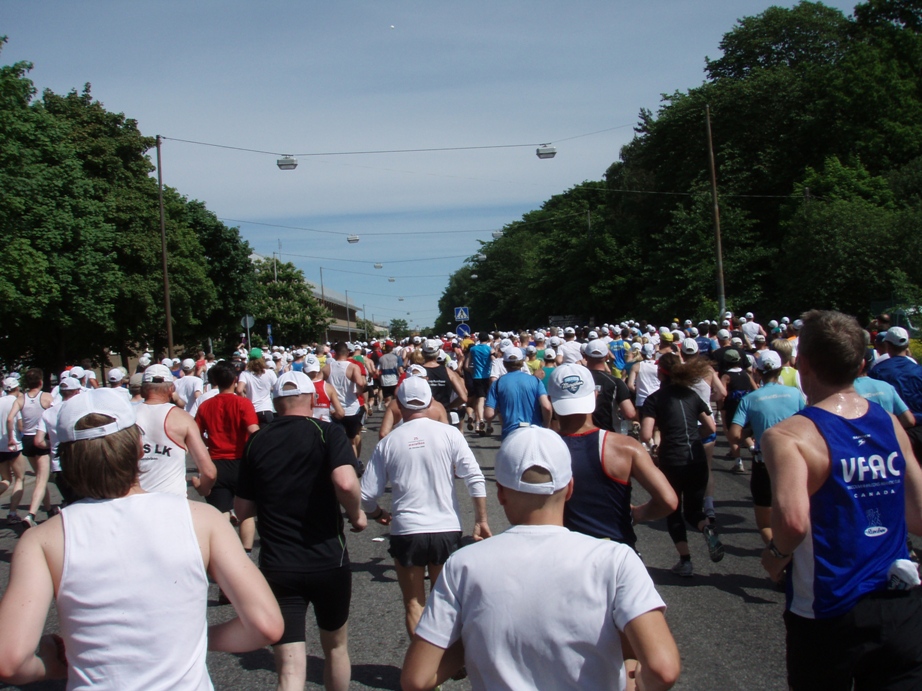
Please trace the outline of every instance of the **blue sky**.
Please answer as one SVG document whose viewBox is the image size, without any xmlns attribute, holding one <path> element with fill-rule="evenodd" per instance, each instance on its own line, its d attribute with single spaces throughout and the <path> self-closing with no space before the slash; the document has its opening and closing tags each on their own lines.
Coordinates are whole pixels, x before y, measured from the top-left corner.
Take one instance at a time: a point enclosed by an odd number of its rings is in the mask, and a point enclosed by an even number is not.
<svg viewBox="0 0 922 691">
<path fill-rule="evenodd" d="M 705 57 L 718 57 L 720 38 L 740 17 L 759 13 L 775 2 L 752 0 L 543 1 L 395 2 L 200 1 L 5 0 L 0 5 L 0 32 L 10 39 L 1 56 L 4 64 L 30 60 L 35 86 L 63 93 L 91 82 L 93 95 L 109 109 L 136 119 L 144 135 L 164 135 L 163 180 L 235 225 L 260 255 L 276 252 L 302 269 L 309 280 L 319 282 L 321 265 L 326 288 L 345 293 L 379 323 L 402 317 L 413 327 L 432 325 L 447 278 L 497 229 L 583 180 L 599 180 L 632 135 L 640 108 L 657 109 L 662 95 L 701 84 Z M 296 171 L 278 171 L 274 156 L 182 143 L 175 138 L 281 153 L 316 153 L 528 144 L 524 147 L 376 155 L 300 156 Z M 552 160 L 537 160 L 533 144 L 555 143 L 559 154 Z M 828 2 L 848 14 L 855 2 Z M 352 232 L 362 238 L 354 245 L 345 241 Z"/>
</svg>

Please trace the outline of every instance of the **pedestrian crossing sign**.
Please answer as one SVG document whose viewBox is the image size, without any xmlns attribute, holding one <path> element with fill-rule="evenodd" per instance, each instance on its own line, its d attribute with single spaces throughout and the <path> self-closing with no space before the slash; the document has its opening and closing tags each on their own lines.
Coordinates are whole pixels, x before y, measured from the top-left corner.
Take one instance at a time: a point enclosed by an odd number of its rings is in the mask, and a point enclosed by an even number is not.
<svg viewBox="0 0 922 691">
<path fill-rule="evenodd" d="M 454 317 L 456 322 L 463 322 L 469 320 L 469 307 L 454 307 Z"/>
</svg>

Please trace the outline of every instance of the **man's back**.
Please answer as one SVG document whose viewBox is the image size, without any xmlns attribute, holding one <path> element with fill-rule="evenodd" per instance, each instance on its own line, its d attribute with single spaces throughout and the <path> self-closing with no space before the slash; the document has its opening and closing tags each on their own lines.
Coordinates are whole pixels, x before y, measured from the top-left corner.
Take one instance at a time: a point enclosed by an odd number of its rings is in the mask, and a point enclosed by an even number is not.
<svg viewBox="0 0 922 691">
<path fill-rule="evenodd" d="M 473 689 L 623 688 L 625 682 L 619 632 L 634 618 L 664 605 L 638 556 L 625 545 L 584 536 L 553 525 L 517 525 L 502 534 L 459 550 L 448 560 L 417 629 L 418 636 L 440 647 L 447 647 L 459 637 L 463 640 L 468 674 Z M 557 593 L 556 597 L 544 597 L 541 593 Z"/>
<path fill-rule="evenodd" d="M 869 377 L 890 383 L 916 417 L 917 424 L 922 423 L 922 366 L 915 363 L 907 357 L 901 356 L 892 356 L 874 366 L 870 372 Z"/>
<path fill-rule="evenodd" d="M 471 347 L 469 351 L 471 373 L 474 379 L 485 379 L 490 377 L 492 362 L 492 348 L 486 343 L 480 343 Z"/>
<path fill-rule="evenodd" d="M 502 431 L 503 437 L 523 423 L 534 425 L 542 425 L 542 418 L 539 398 L 547 393 L 540 380 L 519 370 L 509 373 L 494 382 L 487 396 L 486 407 L 496 409 L 502 417 L 503 426 Z"/>
<path fill-rule="evenodd" d="M 237 496 L 256 503 L 261 544 L 260 563 L 261 568 L 307 573 L 335 568 L 348 561 L 345 545 L 342 514 L 331 479 L 331 472 L 341 466 L 354 464 L 354 455 L 342 429 L 337 425 L 301 416 L 282 416 L 252 436 L 247 444 L 238 479 Z"/>
</svg>

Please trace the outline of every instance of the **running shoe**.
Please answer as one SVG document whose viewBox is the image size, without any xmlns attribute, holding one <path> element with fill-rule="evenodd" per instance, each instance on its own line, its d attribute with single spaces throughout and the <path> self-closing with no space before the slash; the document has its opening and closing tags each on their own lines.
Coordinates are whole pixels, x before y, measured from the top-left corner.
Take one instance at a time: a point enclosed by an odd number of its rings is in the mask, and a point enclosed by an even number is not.
<svg viewBox="0 0 922 691">
<path fill-rule="evenodd" d="M 52 508 L 47 511 L 47 515 L 50 517 L 58 515 L 61 513 L 61 508 L 58 506 L 53 506 Z"/>
<path fill-rule="evenodd" d="M 713 526 L 707 525 L 702 531 L 711 561 L 716 563 L 722 560 L 724 556 L 724 548 Z"/>
<path fill-rule="evenodd" d="M 670 570 L 675 575 L 683 577 L 689 577 L 693 576 L 693 568 L 691 560 L 684 561 L 680 559 Z"/>
<path fill-rule="evenodd" d="M 35 527 L 38 525 L 36 520 L 33 514 L 29 513 L 24 517 L 22 519 L 22 523 L 26 529 Z"/>
<path fill-rule="evenodd" d="M 468 431 L 473 431 L 474 427 L 474 425 L 473 418 L 469 417 L 467 421 L 467 427 Z"/>
<path fill-rule="evenodd" d="M 743 463 L 741 459 L 738 459 L 736 464 L 734 467 L 732 472 L 739 474 L 742 474 L 746 472 Z"/>
<path fill-rule="evenodd" d="M 6 519 L 8 524 L 17 524 L 22 522 L 22 518 L 14 511 L 10 511 Z"/>
<path fill-rule="evenodd" d="M 477 433 L 480 437 L 485 436 L 486 432 L 485 422 L 482 420 L 477 423 Z"/>
<path fill-rule="evenodd" d="M 486 429 L 486 435 L 489 436 L 493 434 L 493 428 L 492 424 L 488 423 L 487 422 Z"/>
</svg>

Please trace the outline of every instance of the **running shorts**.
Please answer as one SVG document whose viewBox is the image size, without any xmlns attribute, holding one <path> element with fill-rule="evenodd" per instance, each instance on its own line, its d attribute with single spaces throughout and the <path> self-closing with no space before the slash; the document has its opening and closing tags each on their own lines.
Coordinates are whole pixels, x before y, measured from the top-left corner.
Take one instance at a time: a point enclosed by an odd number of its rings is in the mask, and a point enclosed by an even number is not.
<svg viewBox="0 0 922 691">
<path fill-rule="evenodd" d="M 472 388 L 470 393 L 471 397 L 480 398 L 485 398 L 488 394 L 492 379 L 488 378 L 482 379 L 472 379 Z"/>
<path fill-rule="evenodd" d="M 449 532 L 423 533 L 404 535 L 391 535 L 389 553 L 401 566 L 408 567 L 412 566 L 423 567 L 429 564 L 444 564 L 452 553 L 460 548 L 461 537 L 462 533 L 458 530 Z"/>
<path fill-rule="evenodd" d="M 365 411 L 364 408 L 360 408 L 358 412 L 352 415 L 348 415 L 338 422 L 344 428 L 347 438 L 353 439 L 360 434 L 363 424 Z"/>
<path fill-rule="evenodd" d="M 770 478 L 764 462 L 753 461 L 752 465 L 752 470 L 750 480 L 750 489 L 753 499 L 754 505 L 758 507 L 772 508 L 772 496 Z"/>
<path fill-rule="evenodd" d="M 0 453 L 0 463 L 4 463 L 13 461 L 21 455 L 22 451 L 4 451 Z"/>
<path fill-rule="evenodd" d="M 217 479 L 210 493 L 205 499 L 208 504 L 216 508 L 223 513 L 229 513 L 233 508 L 239 472 L 240 460 L 236 459 L 223 460 L 219 459 L 213 461 L 217 471 Z"/>
<path fill-rule="evenodd" d="M 385 398 L 392 398 L 395 394 L 397 386 L 383 386 L 382 384 L 381 389 L 382 393 Z"/>
<path fill-rule="evenodd" d="M 269 570 L 263 570 L 263 574 L 278 602 L 284 621 L 284 633 L 276 645 L 305 641 L 306 617 L 308 604 L 313 604 L 316 623 L 321 630 L 331 632 L 340 629 L 348 620 L 351 596 L 352 574 L 349 564 L 337 568 L 318 572 L 305 573 Z"/>
</svg>

